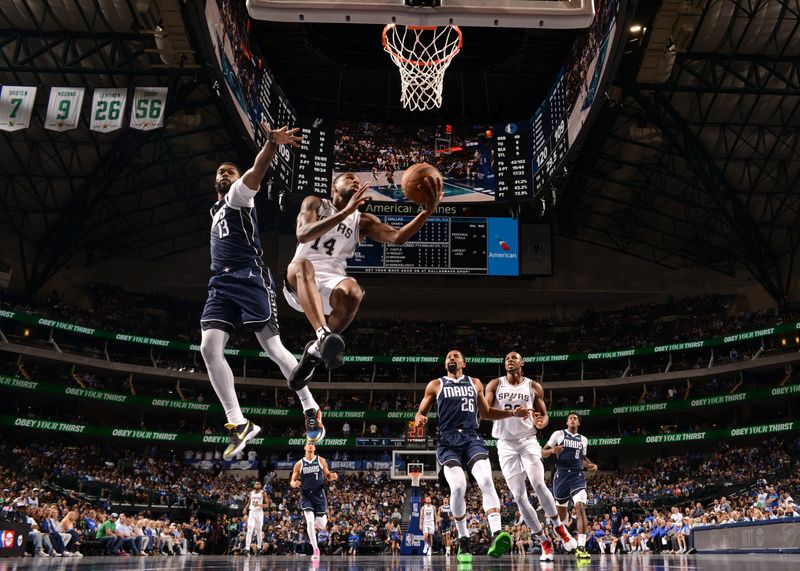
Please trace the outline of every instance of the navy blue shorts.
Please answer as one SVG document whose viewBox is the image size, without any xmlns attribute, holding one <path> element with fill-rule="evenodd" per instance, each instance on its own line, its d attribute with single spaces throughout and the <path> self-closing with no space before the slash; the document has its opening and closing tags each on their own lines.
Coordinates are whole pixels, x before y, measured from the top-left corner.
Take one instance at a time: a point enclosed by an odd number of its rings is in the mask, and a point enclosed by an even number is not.
<svg viewBox="0 0 800 571">
<path fill-rule="evenodd" d="M 327 514 L 327 501 L 324 492 L 305 495 L 305 494 L 301 493 L 301 499 L 300 504 L 302 512 L 310 510 L 314 512 L 315 516 L 321 517 Z"/>
<path fill-rule="evenodd" d="M 211 278 L 208 285 L 208 297 L 201 318 L 202 329 L 220 329 L 230 333 L 241 324 L 246 330 L 259 331 L 268 325 L 275 334 L 279 334 L 275 289 L 271 273 L 268 269 L 256 267 L 220 272 Z"/>
<path fill-rule="evenodd" d="M 556 501 L 560 503 L 564 503 L 574 496 L 578 492 L 586 488 L 586 481 L 584 472 L 582 470 L 566 471 L 562 471 L 556 470 L 553 480 L 553 494 Z"/>
<path fill-rule="evenodd" d="M 463 468 L 471 469 L 472 465 L 477 461 L 489 457 L 483 438 L 475 431 L 464 432 L 454 431 L 448 431 L 441 434 L 438 442 L 436 454 L 439 464 L 447 466 L 460 466 Z"/>
</svg>

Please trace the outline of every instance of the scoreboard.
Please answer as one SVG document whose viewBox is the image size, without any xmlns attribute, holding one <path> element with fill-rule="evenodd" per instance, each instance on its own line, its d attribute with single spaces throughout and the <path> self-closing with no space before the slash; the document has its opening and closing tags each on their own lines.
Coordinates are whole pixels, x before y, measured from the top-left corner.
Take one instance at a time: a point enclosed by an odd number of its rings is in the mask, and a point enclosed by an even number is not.
<svg viewBox="0 0 800 571">
<path fill-rule="evenodd" d="M 531 135 L 530 124 L 527 120 L 522 122 L 515 122 L 495 126 L 495 132 L 494 145 L 496 161 L 496 200 L 528 199 L 532 197 L 531 188 L 531 163 L 530 159 L 531 145 Z"/>
<path fill-rule="evenodd" d="M 353 258 L 348 261 L 348 270 L 354 272 L 396 274 L 460 274 L 510 276 L 519 275 L 518 221 L 508 218 L 444 217 L 431 216 L 415 236 L 402 245 L 378 243 L 368 238 L 359 246 Z M 413 220 L 413 216 L 395 215 L 385 215 L 378 218 L 383 222 L 398 228 Z"/>
<path fill-rule="evenodd" d="M 530 121 L 532 137 L 532 198 L 544 190 L 547 181 L 552 175 L 556 167 L 565 156 L 569 148 L 567 123 L 570 106 L 567 102 L 564 71 L 562 70 L 553 88 L 548 96 Z"/>
<path fill-rule="evenodd" d="M 315 117 L 311 122 L 300 120 L 300 133 L 303 137 L 300 147 L 293 150 L 296 158 L 295 163 L 295 179 L 291 190 L 306 193 L 312 193 L 326 196 L 330 195 L 333 166 L 334 122 Z"/>
</svg>

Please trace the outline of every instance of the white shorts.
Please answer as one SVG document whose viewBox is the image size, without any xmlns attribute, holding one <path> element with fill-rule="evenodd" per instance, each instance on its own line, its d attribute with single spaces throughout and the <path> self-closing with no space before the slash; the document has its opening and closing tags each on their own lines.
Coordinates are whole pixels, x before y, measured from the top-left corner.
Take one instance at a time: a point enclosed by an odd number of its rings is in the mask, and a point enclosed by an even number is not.
<svg viewBox="0 0 800 571">
<path fill-rule="evenodd" d="M 581 503 L 587 506 L 587 501 L 588 497 L 585 489 L 581 489 L 572 496 L 573 504 Z M 569 500 L 563 503 L 556 500 L 556 505 L 560 507 L 567 507 L 569 503 Z"/>
<path fill-rule="evenodd" d="M 535 437 L 530 437 L 519 440 L 497 439 L 497 449 L 501 470 L 504 477 L 507 480 L 518 474 L 526 473 L 527 467 L 535 462 L 541 463 L 541 446 Z"/>
<path fill-rule="evenodd" d="M 345 279 L 355 279 L 346 275 L 320 264 L 314 264 L 315 276 L 315 282 L 321 296 L 324 315 L 330 315 L 333 311 L 330 301 L 331 296 L 335 288 Z M 300 312 L 304 311 L 295 292 L 290 289 L 285 282 L 283 290 L 284 295 L 289 305 L 294 309 Z"/>
<path fill-rule="evenodd" d="M 422 532 L 424 534 L 434 535 L 435 531 L 435 526 L 432 524 L 428 523 L 423 525 Z"/>
<path fill-rule="evenodd" d="M 254 532 L 259 533 L 263 526 L 264 516 L 263 511 L 250 511 L 248 516 L 247 525 L 247 529 L 250 530 L 252 529 Z"/>
</svg>

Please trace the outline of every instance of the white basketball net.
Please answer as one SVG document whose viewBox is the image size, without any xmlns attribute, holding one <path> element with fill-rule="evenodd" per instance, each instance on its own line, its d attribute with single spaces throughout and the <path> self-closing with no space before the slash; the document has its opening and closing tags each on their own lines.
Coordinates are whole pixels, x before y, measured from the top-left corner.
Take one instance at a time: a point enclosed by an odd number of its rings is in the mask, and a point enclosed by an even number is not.
<svg viewBox="0 0 800 571">
<path fill-rule="evenodd" d="M 383 46 L 399 69 L 401 77 L 401 102 L 404 107 L 413 111 L 422 111 L 440 107 L 442 102 L 443 81 L 444 75 L 453 58 L 462 48 L 462 34 L 458 26 L 451 25 L 440 28 L 431 26 L 408 26 L 389 24 L 383 30 Z"/>
<path fill-rule="evenodd" d="M 413 471 L 409 473 L 409 474 L 411 481 L 411 483 L 412 487 L 419 487 L 422 476 L 422 472 L 420 471 Z"/>
</svg>

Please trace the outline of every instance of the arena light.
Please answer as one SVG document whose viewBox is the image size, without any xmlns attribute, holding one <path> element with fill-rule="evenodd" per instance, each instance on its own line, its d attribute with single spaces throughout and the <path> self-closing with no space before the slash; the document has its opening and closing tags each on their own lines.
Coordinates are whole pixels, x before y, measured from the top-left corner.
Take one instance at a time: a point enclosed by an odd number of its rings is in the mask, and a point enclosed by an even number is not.
<svg viewBox="0 0 800 571">
<path fill-rule="evenodd" d="M 630 26 L 630 32 L 633 33 L 640 33 L 642 30 L 642 26 L 637 24 Z"/>
<path fill-rule="evenodd" d="M 781 346 L 785 347 L 787 344 L 787 340 L 784 338 L 782 338 L 781 341 Z"/>
<path fill-rule="evenodd" d="M 24 337 L 29 337 L 30 335 L 30 330 L 26 328 L 23 333 Z"/>
</svg>

